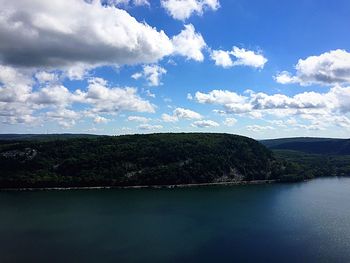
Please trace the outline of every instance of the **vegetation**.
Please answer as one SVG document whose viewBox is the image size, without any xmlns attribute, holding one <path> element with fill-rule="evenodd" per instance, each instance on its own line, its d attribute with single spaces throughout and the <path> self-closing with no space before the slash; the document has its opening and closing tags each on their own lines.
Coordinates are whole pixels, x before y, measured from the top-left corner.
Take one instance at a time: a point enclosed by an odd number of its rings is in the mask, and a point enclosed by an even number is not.
<svg viewBox="0 0 350 263">
<path fill-rule="evenodd" d="M 264 145 L 273 150 L 275 158 L 284 166 L 285 175 L 280 179 L 290 181 L 329 176 L 350 176 L 350 139 L 312 138 L 302 137 L 300 138 L 288 138 L 268 140 L 261 141 Z"/>
<path fill-rule="evenodd" d="M 285 169 L 284 170 L 286 175 L 281 178 L 282 180 L 291 181 L 297 180 L 308 179 L 319 177 L 340 176 L 350 176 L 350 155 L 336 155 L 318 154 L 314 154 L 304 153 L 299 151 L 285 150 L 273 150 L 276 159 L 280 161 L 284 165 Z"/>
<path fill-rule="evenodd" d="M 288 150 L 297 151 L 311 154 L 332 155 L 350 155 L 350 139 L 337 139 L 315 138 L 284 138 L 286 139 L 281 139 L 267 140 L 261 141 L 263 144 L 271 149 Z"/>
<path fill-rule="evenodd" d="M 348 152 L 349 140 L 339 140 L 312 138 L 299 138 L 270 140 L 261 142 L 273 150 L 273 152 L 260 143 L 252 139 L 236 135 L 222 134 L 188 133 L 170 134 L 161 134 L 113 136 L 94 136 L 81 134 L 45 135 L 0 135 L 0 188 L 24 187 L 115 186 L 150 185 L 162 185 L 204 183 L 261 180 L 279 180 L 289 182 L 324 176 L 350 176 L 350 155 L 342 154 Z"/>
<path fill-rule="evenodd" d="M 159 185 L 220 182 L 226 181 L 278 179 L 282 173 L 281 166 L 274 158 L 272 152 L 255 140 L 240 136 L 224 134 L 183 133 L 181 134 L 160 134 L 142 135 L 83 137 L 58 139 L 22 140 L 4 140 L 0 142 L 0 165 L 1 169 L 0 182 L 0 187 L 42 187 L 65 186 L 99 186 L 104 185 L 119 186 L 142 185 Z"/>
</svg>

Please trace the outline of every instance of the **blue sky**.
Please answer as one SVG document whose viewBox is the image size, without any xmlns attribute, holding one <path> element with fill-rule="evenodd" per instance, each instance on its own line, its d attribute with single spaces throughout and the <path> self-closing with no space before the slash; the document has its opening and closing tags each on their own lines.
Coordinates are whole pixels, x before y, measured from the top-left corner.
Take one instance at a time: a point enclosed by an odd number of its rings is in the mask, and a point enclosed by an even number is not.
<svg viewBox="0 0 350 263">
<path fill-rule="evenodd" d="M 23 0 L 11 1 L 0 0 L 3 9 L 0 14 L 0 128 L 2 133 L 69 133 L 124 134 L 159 132 L 223 132 L 239 134 L 259 139 L 268 138 L 302 136 L 349 137 L 350 125 L 350 32 L 349 1 L 323 1 L 318 0 L 292 1 L 222 0 L 100 0 L 30 1 Z"/>
</svg>

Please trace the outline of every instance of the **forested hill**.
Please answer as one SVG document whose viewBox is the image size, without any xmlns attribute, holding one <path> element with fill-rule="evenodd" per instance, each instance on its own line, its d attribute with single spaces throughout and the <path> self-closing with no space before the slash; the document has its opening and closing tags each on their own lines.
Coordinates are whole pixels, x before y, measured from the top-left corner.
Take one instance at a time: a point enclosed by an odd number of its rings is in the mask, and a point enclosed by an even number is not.
<svg viewBox="0 0 350 263">
<path fill-rule="evenodd" d="M 276 162 L 270 150 L 255 140 L 241 136 L 225 134 L 186 133 L 113 136 L 85 137 L 57 139 L 51 140 L 4 140 L 0 142 L 0 187 L 43 187 L 66 186 L 103 186 L 158 185 L 219 182 L 226 181 L 257 180 L 275 179 L 281 175 L 281 165 Z"/>
<path fill-rule="evenodd" d="M 335 176 L 350 176 L 350 139 L 313 138 L 302 137 L 300 138 L 288 138 L 268 140 L 260 141 L 266 146 L 272 150 L 276 159 L 289 164 L 288 168 L 286 172 L 291 175 L 290 178 L 307 178 Z"/>
<path fill-rule="evenodd" d="M 279 139 L 267 140 L 261 141 L 263 144 L 271 149 L 286 150 L 290 150 L 314 154 L 342 155 L 350 155 L 350 139 L 338 139 L 316 138 L 287 138 L 283 139 Z"/>
</svg>

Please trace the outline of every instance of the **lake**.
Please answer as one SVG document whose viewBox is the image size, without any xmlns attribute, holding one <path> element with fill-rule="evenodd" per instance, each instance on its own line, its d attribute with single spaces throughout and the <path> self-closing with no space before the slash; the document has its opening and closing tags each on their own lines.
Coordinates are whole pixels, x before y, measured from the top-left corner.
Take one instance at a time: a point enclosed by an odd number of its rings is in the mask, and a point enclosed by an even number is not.
<svg viewBox="0 0 350 263">
<path fill-rule="evenodd" d="M 202 262 L 350 262 L 350 178 L 327 178 L 292 184 L 284 184 L 174 189 L 83 190 L 16 192 L 0 192 L 0 262 Z"/>
</svg>

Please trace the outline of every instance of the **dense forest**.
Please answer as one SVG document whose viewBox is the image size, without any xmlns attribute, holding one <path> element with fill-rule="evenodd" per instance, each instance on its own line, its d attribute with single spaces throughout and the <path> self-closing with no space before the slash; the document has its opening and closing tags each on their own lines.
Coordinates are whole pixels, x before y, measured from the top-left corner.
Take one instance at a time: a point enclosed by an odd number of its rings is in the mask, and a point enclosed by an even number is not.
<svg viewBox="0 0 350 263">
<path fill-rule="evenodd" d="M 317 140 L 304 138 L 286 139 L 257 142 L 249 138 L 230 134 L 184 133 L 111 136 L 94 136 L 82 134 L 42 135 L 0 135 L 0 188 L 37 187 L 105 186 L 164 185 L 204 183 L 233 182 L 260 180 L 296 181 L 323 176 L 350 176 L 350 155 L 340 154 L 347 151 L 348 141 L 344 139 L 340 142 L 336 140 L 322 139 Z"/>
<path fill-rule="evenodd" d="M 21 140 L 14 138 L 0 141 L 0 165 L 1 169 L 0 182 L 0 187 L 33 187 L 74 186 L 102 186 L 159 185 L 222 182 L 249 180 L 255 180 L 278 179 L 282 173 L 283 168 L 281 164 L 275 160 L 271 151 L 261 144 L 252 139 L 240 136 L 224 134 L 184 133 L 162 134 L 88 137 L 82 135 L 77 137 L 65 136 L 48 139 L 44 136 Z"/>
<path fill-rule="evenodd" d="M 264 145 L 271 149 L 280 150 L 289 150 L 302 152 L 311 154 L 334 155 L 350 155 L 350 139 L 340 139 L 318 138 L 306 138 L 308 137 L 302 138 L 287 138 L 281 139 L 265 140 L 261 141 Z"/>
<path fill-rule="evenodd" d="M 298 138 L 288 138 L 268 140 L 260 141 L 266 146 L 272 150 L 276 159 L 289 165 L 286 173 L 290 174 L 282 179 L 286 180 L 293 180 L 306 179 L 318 177 L 339 176 L 350 176 L 350 140 L 348 139 L 311 138 L 303 137 Z"/>
</svg>

